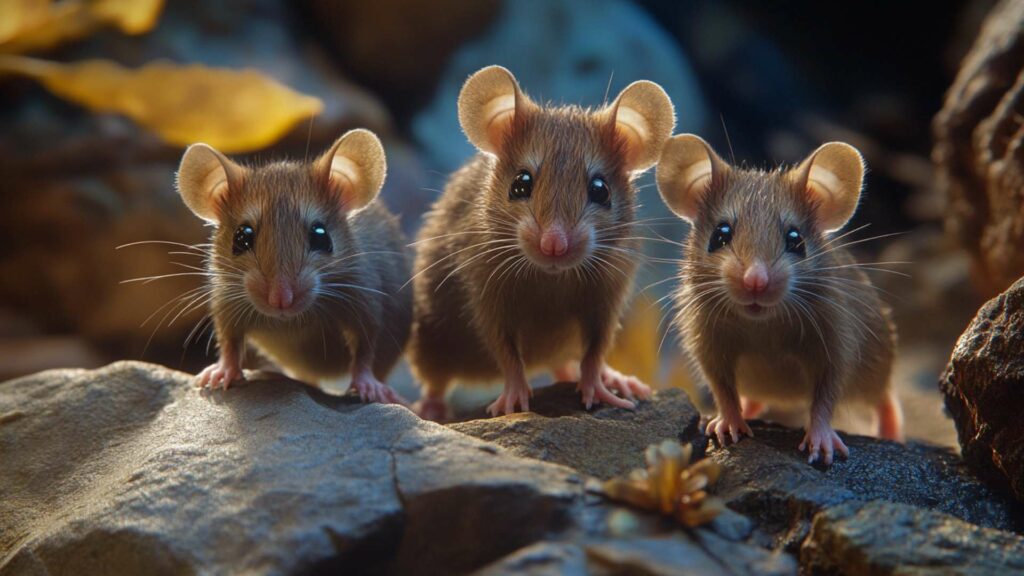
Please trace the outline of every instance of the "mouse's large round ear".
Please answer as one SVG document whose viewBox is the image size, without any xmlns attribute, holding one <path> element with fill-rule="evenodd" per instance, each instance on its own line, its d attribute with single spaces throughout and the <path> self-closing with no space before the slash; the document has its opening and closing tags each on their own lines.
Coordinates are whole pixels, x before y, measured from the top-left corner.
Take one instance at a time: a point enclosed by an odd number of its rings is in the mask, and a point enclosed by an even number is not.
<svg viewBox="0 0 1024 576">
<path fill-rule="evenodd" d="M 840 142 L 831 142 L 821 146 L 792 171 L 796 184 L 805 190 L 808 198 L 815 207 L 815 215 L 823 230 L 831 232 L 842 228 L 854 214 L 860 198 L 865 169 L 863 158 L 857 149 L 848 144 Z"/>
<path fill-rule="evenodd" d="M 648 169 L 658 161 L 664 144 L 671 135 L 675 125 L 675 113 L 670 98 L 658 84 L 644 80 L 632 83 L 623 90 L 605 112 L 624 146 L 626 168 L 631 171 L 640 171 Z"/>
<path fill-rule="evenodd" d="M 463 86 L 458 99 L 458 114 L 460 123 L 469 141 L 481 151 L 493 154 L 499 154 L 514 125 L 515 119 L 536 109 L 536 105 L 522 92 L 513 74 L 505 68 L 496 65 L 484 68 L 472 75 Z"/>
<path fill-rule="evenodd" d="M 229 193 L 239 190 L 245 177 L 246 169 L 236 164 L 209 145 L 198 143 L 190 146 L 184 153 L 177 175 L 177 188 L 185 204 L 198 216 L 208 222 L 219 222 L 221 206 Z"/>
<path fill-rule="evenodd" d="M 656 170 L 656 179 L 659 191 L 664 201 L 675 214 L 691 222 L 696 219 L 699 207 L 713 182 L 721 178 L 731 167 L 717 155 L 708 143 L 698 136 L 690 134 L 683 134 L 670 138 L 666 143 Z"/>
<path fill-rule="evenodd" d="M 387 167 L 384 149 L 379 139 L 373 132 L 363 129 L 354 129 L 341 136 L 313 165 L 320 183 L 339 194 L 343 212 L 350 212 L 363 208 L 376 198 L 385 180 Z"/>
</svg>

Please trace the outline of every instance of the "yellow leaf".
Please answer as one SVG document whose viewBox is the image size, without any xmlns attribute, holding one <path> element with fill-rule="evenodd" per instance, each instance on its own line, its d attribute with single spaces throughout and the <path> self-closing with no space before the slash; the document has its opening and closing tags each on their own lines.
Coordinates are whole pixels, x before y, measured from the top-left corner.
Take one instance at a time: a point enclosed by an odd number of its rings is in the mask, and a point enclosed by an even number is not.
<svg viewBox="0 0 1024 576">
<path fill-rule="evenodd" d="M 0 53 L 18 53 L 51 48 L 63 43 L 85 37 L 104 27 L 114 27 L 127 34 L 137 35 L 151 30 L 158 20 L 165 0 L 65 0 L 58 2 L 51 0 L 0 0 L 4 13 L 0 23 Z"/>
<path fill-rule="evenodd" d="M 95 111 L 123 114 L 156 133 L 169 143 L 182 146 L 201 140 L 226 153 L 247 152 L 263 148 L 279 139 L 301 120 L 317 114 L 324 108 L 320 99 L 296 92 L 255 70 L 237 70 L 210 68 L 199 65 L 178 65 L 160 60 L 137 69 L 128 69 L 109 61 L 93 60 L 62 64 L 18 56 L 0 56 L 0 73 L 15 73 L 35 79 L 56 95 Z"/>
</svg>

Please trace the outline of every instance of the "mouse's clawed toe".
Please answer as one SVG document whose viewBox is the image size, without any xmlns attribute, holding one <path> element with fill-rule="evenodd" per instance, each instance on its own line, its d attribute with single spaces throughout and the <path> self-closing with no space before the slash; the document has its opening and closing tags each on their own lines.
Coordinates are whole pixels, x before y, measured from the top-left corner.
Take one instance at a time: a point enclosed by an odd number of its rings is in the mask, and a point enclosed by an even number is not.
<svg viewBox="0 0 1024 576">
<path fill-rule="evenodd" d="M 206 388 L 215 389 L 219 387 L 226 390 L 230 384 L 237 380 L 243 380 L 244 376 L 241 367 L 221 359 L 217 362 L 207 367 L 195 377 L 194 381 L 197 388 Z"/>
<path fill-rule="evenodd" d="M 640 399 L 649 399 L 652 393 L 651 388 L 644 383 L 638 378 L 634 376 L 627 376 L 605 364 L 602 370 L 601 375 L 602 382 L 609 390 L 619 392 L 619 394 L 629 400 Z"/>
<path fill-rule="evenodd" d="M 816 423 L 810 425 L 799 447 L 801 451 L 808 450 L 808 463 L 812 464 L 820 459 L 825 466 L 831 466 L 834 452 L 845 458 L 849 456 L 849 449 L 831 426 L 826 423 L 822 424 Z"/>
<path fill-rule="evenodd" d="M 532 391 L 528 385 L 521 385 L 512 387 L 506 386 L 495 402 L 488 406 L 487 413 L 493 416 L 497 416 L 511 414 L 517 411 L 516 406 L 525 412 L 529 411 L 529 399 L 532 395 Z"/>
<path fill-rule="evenodd" d="M 589 380 L 584 378 L 580 382 L 578 387 L 581 394 L 581 398 L 584 405 L 588 410 L 596 403 L 604 403 L 614 407 L 630 409 L 636 408 L 634 402 L 629 399 L 618 396 L 605 385 L 603 373 L 600 377 Z"/>
<path fill-rule="evenodd" d="M 753 438 L 753 433 L 749 426 L 739 413 L 720 413 L 708 422 L 705 432 L 707 436 L 716 438 L 720 446 L 725 446 L 730 438 L 733 443 L 737 443 L 744 434 Z"/>
<path fill-rule="evenodd" d="M 393 389 L 380 381 L 370 373 L 362 373 L 353 377 L 350 387 L 357 391 L 363 402 L 371 402 L 378 403 L 408 405 L 407 401 L 403 398 Z"/>
</svg>

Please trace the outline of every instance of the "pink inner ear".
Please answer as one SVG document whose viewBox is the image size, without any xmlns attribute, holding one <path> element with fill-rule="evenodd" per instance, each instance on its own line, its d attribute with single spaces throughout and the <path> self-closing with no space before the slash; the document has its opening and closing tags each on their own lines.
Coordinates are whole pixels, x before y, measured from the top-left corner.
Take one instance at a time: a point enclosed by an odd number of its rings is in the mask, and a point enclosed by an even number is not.
<svg viewBox="0 0 1024 576">
<path fill-rule="evenodd" d="M 486 129 L 488 141 L 490 142 L 494 152 L 499 152 L 511 129 L 515 114 L 514 109 L 509 109 L 498 113 L 490 119 Z"/>
</svg>

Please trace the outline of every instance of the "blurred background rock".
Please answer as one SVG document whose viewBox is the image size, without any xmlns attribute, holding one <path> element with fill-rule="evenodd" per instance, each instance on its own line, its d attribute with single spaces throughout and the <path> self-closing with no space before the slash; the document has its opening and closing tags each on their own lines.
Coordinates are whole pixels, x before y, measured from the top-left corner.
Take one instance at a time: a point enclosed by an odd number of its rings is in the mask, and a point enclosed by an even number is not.
<svg viewBox="0 0 1024 576">
<path fill-rule="evenodd" d="M 449 173 L 473 152 L 458 128 L 454 101 L 463 79 L 481 66 L 497 63 L 511 68 L 531 95 L 543 100 L 594 105 L 641 77 L 662 83 L 676 104 L 679 131 L 699 132 L 718 150 L 755 167 L 797 161 L 824 140 L 846 140 L 862 150 L 869 166 L 866 196 L 850 228 L 871 224 L 850 239 L 900 233 L 855 246 L 862 261 L 910 261 L 874 278 L 895 309 L 901 340 L 895 379 L 904 401 L 910 436 L 950 445 L 957 443 L 953 427 L 942 413 L 936 383 L 954 343 L 984 299 L 1010 282 L 978 270 L 977 251 L 963 251 L 965 233 L 945 234 L 946 187 L 936 185 L 931 125 L 993 1 L 853 4 L 799 0 L 779 6 L 739 1 L 599 0 L 469 0 L 348 2 L 263 0 L 157 2 L 157 19 L 142 33 L 102 25 L 77 39 L 28 49 L 0 33 L 0 55 L 19 54 L 69 64 L 100 58 L 134 69 L 158 59 L 230 69 L 252 68 L 297 92 L 320 99 L 323 106 L 316 118 L 293 123 L 282 137 L 240 155 L 252 161 L 322 150 L 345 129 L 362 125 L 380 133 L 386 144 L 390 171 L 383 196 L 411 236 Z M 18 74 L 4 74 L 0 64 L 0 370 L 4 378 L 52 367 L 97 366 L 121 358 L 143 359 L 190 371 L 210 362 L 206 336 L 185 340 L 202 321 L 203 311 L 161 307 L 199 283 L 199 276 L 177 276 L 145 284 L 121 284 L 122 280 L 180 272 L 166 244 L 119 245 L 151 240 L 196 244 L 209 233 L 181 204 L 172 185 L 183 147 L 120 115 L 91 112 Z M 709 397 L 697 387 L 661 320 L 667 310 L 652 304 L 671 289 L 671 281 L 644 290 L 626 321 L 615 362 L 662 387 L 683 386 L 707 409 Z M 648 175 L 639 194 L 644 219 L 667 216 Z M 641 234 L 680 241 L 686 234 L 681 222 L 655 221 Z M 651 262 L 637 283 L 640 289 L 673 273 L 674 265 Z M 841 427 L 864 432 L 872 428 L 863 415 L 843 410 Z M 652 240 L 646 249 L 659 258 L 678 258 L 677 246 Z M 16 3 L 1 0 L 0 21 L 12 22 Z M 119 5 L 112 0 L 78 0 L 86 8 Z M 400 369 L 399 385 L 411 395 L 408 372 Z"/>
</svg>

